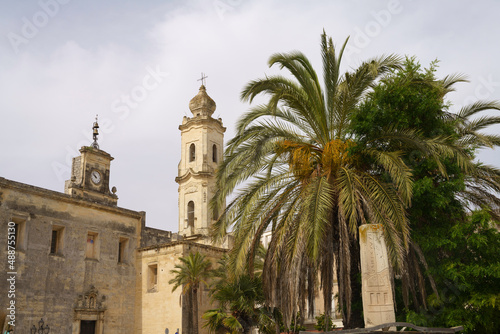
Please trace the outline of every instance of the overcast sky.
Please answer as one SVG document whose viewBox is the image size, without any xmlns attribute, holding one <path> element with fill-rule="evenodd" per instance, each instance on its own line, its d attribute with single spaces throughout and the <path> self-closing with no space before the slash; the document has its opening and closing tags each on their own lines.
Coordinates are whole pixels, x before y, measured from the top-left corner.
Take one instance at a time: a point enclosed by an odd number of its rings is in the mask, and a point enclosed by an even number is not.
<svg viewBox="0 0 500 334">
<path fill-rule="evenodd" d="M 267 60 L 272 53 L 299 50 L 306 54 L 321 74 L 319 41 L 323 28 L 339 45 L 350 35 L 349 49 L 344 59 L 344 70 L 355 67 L 363 60 L 383 54 L 415 55 L 424 66 L 434 59 L 441 60 L 438 77 L 457 72 L 469 75 L 470 83 L 457 85 L 458 91 L 448 96 L 456 108 L 479 99 L 500 100 L 500 24 L 498 20 L 500 1 L 372 1 L 264 1 L 250 0 L 166 1 L 0 0 L 0 114 L 0 177 L 62 192 L 65 180 L 69 179 L 71 158 L 79 155 L 78 148 L 91 143 L 92 122 L 98 113 L 101 127 L 100 147 L 115 158 L 111 166 L 111 186 L 117 186 L 118 206 L 147 212 L 147 226 L 178 231 L 177 185 L 174 181 L 180 156 L 180 133 L 178 126 L 185 115 L 190 116 L 188 101 L 198 93 L 200 72 L 207 74 L 207 92 L 218 104 L 213 117 L 221 117 L 226 127 L 226 141 L 233 136 L 235 122 L 250 106 L 239 101 L 240 90 L 248 81 L 276 72 L 267 68 Z M 500 167 L 500 153 L 496 150 L 480 155 L 481 160 Z"/>
</svg>

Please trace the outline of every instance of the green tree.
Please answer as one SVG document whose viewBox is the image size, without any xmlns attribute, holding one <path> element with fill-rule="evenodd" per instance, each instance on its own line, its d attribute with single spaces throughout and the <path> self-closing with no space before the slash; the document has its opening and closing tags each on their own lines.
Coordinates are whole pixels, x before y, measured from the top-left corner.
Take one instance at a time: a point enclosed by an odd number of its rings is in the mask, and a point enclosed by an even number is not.
<svg viewBox="0 0 500 334">
<path fill-rule="evenodd" d="M 315 329 L 319 331 L 331 331 L 335 326 L 332 321 L 331 319 L 325 319 L 325 317 L 324 313 L 323 313 L 316 317 L 316 323 L 314 326 Z"/>
<path fill-rule="evenodd" d="M 206 320 L 204 326 L 212 332 L 227 332 L 234 333 L 241 332 L 248 333 L 252 326 L 258 326 L 263 333 L 273 332 L 276 322 L 274 318 L 273 310 L 264 306 L 264 299 L 261 276 L 262 270 L 262 260 L 265 255 L 265 250 L 261 245 L 258 250 L 255 266 L 254 275 L 243 274 L 236 276 L 229 275 L 230 268 L 228 264 L 228 259 L 226 255 L 218 260 L 218 267 L 213 271 L 214 283 L 211 287 L 210 293 L 212 302 L 217 304 L 218 308 L 209 310 L 204 313 L 202 318 Z"/>
<path fill-rule="evenodd" d="M 408 308 L 399 310 L 399 318 L 422 325 L 437 327 L 463 325 L 468 332 L 495 333 L 500 326 L 498 313 L 500 308 L 498 303 L 500 274 L 498 258 L 500 237 L 497 231 L 489 226 L 489 214 L 498 221 L 500 175 L 498 169 L 475 162 L 469 170 L 464 170 L 452 160 L 441 159 L 446 171 L 444 175 L 437 171 L 436 161 L 426 158 L 418 149 L 401 146 L 406 153 L 404 159 L 407 165 L 412 166 L 414 181 L 412 207 L 408 210 L 412 229 L 411 246 L 407 255 L 410 265 L 407 275 L 412 284 L 398 284 L 399 296 Z M 444 136 L 455 145 L 459 145 L 469 152 L 472 160 L 478 149 L 498 146 L 500 142 L 498 135 L 480 133 L 487 126 L 500 123 L 500 118 L 488 115 L 472 118 L 485 110 L 500 110 L 498 102 L 478 102 L 463 108 L 456 114 L 449 113 L 449 102 L 445 101 L 446 94 L 452 90 L 455 83 L 466 81 L 460 76 L 448 76 L 442 80 L 435 79 L 437 62 L 433 62 L 428 69 L 422 70 L 414 58 L 405 60 L 404 68 L 386 76 L 352 116 L 351 127 L 361 141 L 370 142 L 381 128 L 389 125 L 399 129 L 417 129 L 424 137 Z M 488 212 L 467 214 L 474 207 L 485 207 Z M 425 284 L 424 277 L 427 272 L 429 279 Z M 433 290 L 432 294 L 428 296 L 426 290 Z"/>
<path fill-rule="evenodd" d="M 467 333 L 498 333 L 500 329 L 500 261 L 498 255 L 500 251 L 500 234 L 492 223 L 491 217 L 485 210 L 474 212 L 464 220 L 459 223 L 449 224 L 449 228 L 441 234 L 440 238 L 436 237 L 429 238 L 429 241 L 422 241 L 422 247 L 427 256 L 431 252 L 437 254 L 429 259 L 430 271 L 435 278 L 438 289 L 440 295 L 432 294 L 428 297 L 429 305 L 427 309 L 421 309 L 416 313 L 407 310 L 406 319 L 428 326 L 444 326 L 448 327 L 462 325 Z"/>
<path fill-rule="evenodd" d="M 400 66 L 400 59 L 394 55 L 372 59 L 365 62 L 352 72 L 341 74 L 340 63 L 347 40 L 338 54 L 331 40 L 324 33 L 320 41 L 323 61 L 324 89 L 306 56 L 299 52 L 272 55 L 269 61 L 270 66 L 276 65 L 289 71 L 295 80 L 278 75 L 252 81 L 244 89 L 241 96 L 243 100 L 251 102 L 257 95 L 266 94 L 270 96 L 269 103 L 255 107 L 238 121 L 236 136 L 228 143 L 224 161 L 219 167 L 217 178 L 219 186 L 213 204 L 218 205 L 240 185 L 238 192 L 212 230 L 214 239 L 222 238 L 231 224 L 234 228 L 235 246 L 231 252 L 232 265 L 235 273 L 244 271 L 248 261 L 250 273 L 255 251 L 263 232 L 270 226 L 273 230 L 273 235 L 265 261 L 263 276 L 265 297 L 269 304 L 280 308 L 288 328 L 293 314 L 304 312 L 302 300 L 313 294 L 305 289 L 313 287 L 317 269 L 320 273 L 326 318 L 331 318 L 331 301 L 335 264 L 339 286 L 339 299 L 346 327 L 363 327 L 360 308 L 351 315 L 352 300 L 360 300 L 358 226 L 364 223 L 378 223 L 383 224 L 390 257 L 397 271 L 404 267 L 405 255 L 409 242 L 409 228 L 405 210 L 410 203 L 412 190 L 411 171 L 403 161 L 401 151 L 381 149 L 376 145 L 363 143 L 354 136 L 349 126 L 351 115 L 380 76 Z M 375 141 L 391 145 L 395 142 L 414 143 L 425 151 L 436 150 L 449 155 L 449 149 L 438 141 L 430 142 L 423 141 L 411 131 L 382 130 Z"/>
<path fill-rule="evenodd" d="M 224 330 L 233 333 L 241 332 L 245 333 L 249 333 L 252 326 L 258 325 L 260 308 L 264 301 L 260 277 L 251 277 L 248 275 L 240 275 L 234 279 L 224 282 L 219 283 L 212 293 L 212 300 L 218 303 L 219 308 L 210 310 L 204 313 L 203 318 L 207 320 L 204 326 L 208 328 L 213 332 L 220 330 Z"/>
<path fill-rule="evenodd" d="M 178 287 L 182 286 L 182 295 L 187 296 L 190 300 L 191 317 L 193 321 L 190 321 L 191 327 L 189 333 L 198 334 L 198 291 L 201 284 L 207 285 L 206 280 L 211 276 L 211 262 L 198 252 L 189 254 L 188 256 L 179 258 L 181 263 L 175 265 L 174 269 L 169 272 L 176 276 L 168 282 L 173 285 L 172 291 L 175 291 Z"/>
</svg>

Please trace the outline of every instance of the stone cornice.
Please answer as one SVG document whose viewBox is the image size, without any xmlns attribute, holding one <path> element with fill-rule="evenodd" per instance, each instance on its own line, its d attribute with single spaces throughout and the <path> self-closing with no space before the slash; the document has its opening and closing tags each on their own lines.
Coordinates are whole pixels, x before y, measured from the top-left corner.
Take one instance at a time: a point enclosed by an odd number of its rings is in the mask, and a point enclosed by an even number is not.
<svg viewBox="0 0 500 334">
<path fill-rule="evenodd" d="M 183 121 L 183 124 L 179 125 L 179 130 L 183 131 L 193 126 L 198 125 L 212 124 L 219 128 L 219 129 L 223 134 L 226 130 L 226 129 L 222 124 L 220 120 L 205 116 L 197 116 L 199 117 L 187 118 L 186 117 L 186 121 Z"/>
<path fill-rule="evenodd" d="M 196 178 L 208 178 L 215 177 L 214 173 L 210 172 L 194 172 L 190 167 L 189 169 L 184 175 L 176 177 L 175 180 L 178 184 L 179 183 L 188 179 L 191 177 Z"/>
<path fill-rule="evenodd" d="M 76 199 L 67 194 L 30 185 L 10 180 L 0 177 L 0 190 L 3 188 L 11 189 L 39 196 L 84 207 L 97 209 L 130 217 L 140 219 L 145 213 L 114 206 L 110 206 L 93 202 L 83 199 Z"/>
<path fill-rule="evenodd" d="M 108 153 L 102 150 L 94 148 L 90 146 L 83 146 L 79 151 L 82 153 L 87 152 L 91 152 L 92 154 L 99 155 L 111 161 L 115 159 Z"/>
</svg>

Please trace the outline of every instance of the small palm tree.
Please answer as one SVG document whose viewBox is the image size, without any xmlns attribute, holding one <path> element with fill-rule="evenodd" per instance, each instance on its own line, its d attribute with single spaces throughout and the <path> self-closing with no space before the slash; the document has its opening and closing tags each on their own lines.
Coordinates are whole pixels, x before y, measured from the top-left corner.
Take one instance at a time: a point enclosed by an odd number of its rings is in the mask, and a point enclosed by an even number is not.
<svg viewBox="0 0 500 334">
<path fill-rule="evenodd" d="M 219 329 L 229 330 L 232 333 L 240 332 L 249 333 L 252 326 L 257 325 L 259 320 L 260 308 L 264 301 L 260 278 L 254 277 L 252 278 L 248 275 L 241 275 L 233 280 L 218 284 L 212 295 L 212 300 L 217 302 L 220 306 L 219 308 L 207 311 L 202 317 L 207 320 L 205 327 L 209 328 L 213 332 Z"/>
<path fill-rule="evenodd" d="M 192 327 L 189 333 L 196 334 L 198 333 L 198 299 L 197 295 L 201 284 L 208 285 L 206 281 L 211 276 L 211 262 L 198 252 L 189 254 L 188 256 L 179 258 L 181 263 L 175 265 L 175 269 L 171 270 L 170 273 L 176 276 L 168 282 L 174 285 L 171 291 L 175 291 L 178 287 L 183 286 L 182 291 L 182 295 L 188 295 L 191 299 L 191 305 Z"/>
<path fill-rule="evenodd" d="M 205 312 L 202 317 L 205 321 L 204 328 L 208 328 L 210 332 L 226 331 L 232 333 L 248 333 L 253 326 L 259 326 L 260 332 L 265 333 L 269 332 L 269 328 L 276 327 L 276 316 L 277 310 L 270 308 L 264 306 L 264 299 L 261 276 L 262 272 L 263 260 L 266 251 L 262 245 L 259 245 L 257 253 L 254 275 L 242 274 L 244 275 L 233 276 L 229 274 L 230 268 L 227 255 L 225 255 L 218 260 L 218 266 L 213 272 L 214 278 L 210 293 L 212 302 L 217 303 L 219 307 Z M 279 322 L 277 326 L 279 334 Z"/>
</svg>

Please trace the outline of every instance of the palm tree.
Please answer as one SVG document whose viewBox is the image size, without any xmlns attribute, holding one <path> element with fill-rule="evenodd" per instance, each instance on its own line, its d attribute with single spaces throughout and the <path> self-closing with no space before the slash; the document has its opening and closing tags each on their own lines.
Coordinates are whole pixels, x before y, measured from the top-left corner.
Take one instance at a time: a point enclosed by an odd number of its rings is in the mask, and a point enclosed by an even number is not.
<svg viewBox="0 0 500 334">
<path fill-rule="evenodd" d="M 208 320 L 204 326 L 214 332 L 218 329 L 224 329 L 233 332 L 238 332 L 249 333 L 252 326 L 257 325 L 259 320 L 260 307 L 264 301 L 260 278 L 247 275 L 240 275 L 234 279 L 219 283 L 212 293 L 212 301 L 219 303 L 219 308 L 207 311 L 202 317 Z"/>
<path fill-rule="evenodd" d="M 407 253 L 410 242 L 406 209 L 410 203 L 412 192 L 411 171 L 402 158 L 402 151 L 389 149 L 394 147 L 411 146 L 434 158 L 440 171 L 445 174 L 445 167 L 438 158 L 454 156 L 462 168 L 471 168 L 471 157 L 466 149 L 450 142 L 448 138 L 424 139 L 414 130 L 388 129 L 382 130 L 370 142 L 361 142 L 350 130 L 349 124 L 352 113 L 381 75 L 401 66 L 400 58 L 392 55 L 373 59 L 363 63 L 354 71 L 340 75 L 340 63 L 346 42 L 337 55 L 332 41 L 323 34 L 321 43 L 324 75 L 324 91 L 308 59 L 300 52 L 273 55 L 268 64 L 287 69 L 296 81 L 280 76 L 272 76 L 250 82 L 242 92 L 242 99 L 251 102 L 258 95 L 267 93 L 271 97 L 267 104 L 255 107 L 238 121 L 236 137 L 228 143 L 225 159 L 217 171 L 219 188 L 213 204 L 218 205 L 240 185 L 238 192 L 212 230 L 214 240 L 223 237 L 229 226 L 233 224 L 236 246 L 230 254 L 235 274 L 247 269 L 252 274 L 254 254 L 261 235 L 271 225 L 274 234 L 266 258 L 263 277 L 266 298 L 270 305 L 281 307 L 287 326 L 297 309 L 304 315 L 305 299 L 308 295 L 310 307 L 317 269 L 320 273 L 326 317 L 331 317 L 331 300 L 335 263 L 339 292 L 339 298 L 345 325 L 349 327 L 362 326 L 360 311 L 351 317 L 351 300 L 360 300 L 359 269 L 359 248 L 357 240 L 357 229 L 360 223 L 382 223 L 391 259 L 396 271 L 405 274 L 408 270 Z"/>
<path fill-rule="evenodd" d="M 254 275 L 243 274 L 236 276 L 229 275 L 230 269 L 227 254 L 218 260 L 218 267 L 212 271 L 214 278 L 210 293 L 212 302 L 218 304 L 218 308 L 206 311 L 201 317 L 206 320 L 203 327 L 208 328 L 210 332 L 223 331 L 233 333 L 238 333 L 240 332 L 249 333 L 252 326 L 266 327 L 270 327 L 275 324 L 272 312 L 273 310 L 263 307 L 264 299 L 261 276 L 262 270 L 262 261 L 265 255 L 265 249 L 260 245 L 256 259 Z"/>
<path fill-rule="evenodd" d="M 500 147 L 500 135 L 484 133 L 480 131 L 490 126 L 500 124 L 500 116 L 483 115 L 479 116 L 482 111 L 493 110 L 500 111 L 500 102 L 496 101 L 479 101 L 470 105 L 464 107 L 455 115 L 451 119 L 457 130 L 459 144 L 475 153 L 481 149 Z M 475 172 L 467 174 L 465 179 L 466 189 L 460 194 L 460 198 L 465 207 L 471 210 L 477 208 L 485 208 L 495 220 L 500 220 L 500 169 L 477 162 L 476 161 L 474 171 Z"/>
<path fill-rule="evenodd" d="M 189 253 L 188 256 L 179 258 L 181 263 L 175 265 L 175 269 L 171 270 L 170 273 L 175 275 L 174 279 L 169 280 L 169 284 L 174 284 L 172 291 L 175 291 L 178 287 L 183 286 L 182 291 L 182 295 L 188 295 L 190 299 L 192 321 L 189 322 L 193 325 L 189 333 L 198 334 L 198 299 L 197 294 L 201 284 L 207 285 L 206 279 L 210 277 L 211 272 L 210 268 L 211 266 L 211 262 L 198 252 L 195 253 Z"/>
<path fill-rule="evenodd" d="M 245 271 L 247 261 L 249 273 L 253 270 L 252 261 L 262 233 L 270 226 L 273 230 L 273 235 L 265 261 L 263 280 L 266 299 L 270 305 L 279 307 L 283 313 L 285 323 L 288 327 L 293 313 L 305 314 L 303 299 L 310 295 L 317 269 L 320 273 L 326 317 L 331 318 L 333 284 L 335 266 L 339 288 L 339 298 L 346 327 L 363 326 L 360 312 L 351 317 L 351 300 L 360 298 L 360 284 L 355 280 L 359 270 L 359 250 L 357 234 L 359 224 L 380 222 L 384 227 L 384 234 L 392 262 L 396 270 L 404 270 L 404 256 L 409 243 L 409 228 L 405 210 L 410 203 L 412 192 L 411 171 L 402 160 L 401 152 L 376 149 L 377 145 L 359 145 L 349 129 L 349 120 L 352 112 L 381 75 L 400 67 L 401 59 L 393 55 L 378 57 L 362 63 L 356 70 L 341 75 L 340 64 L 347 39 L 338 54 L 332 42 L 324 32 L 321 39 L 324 82 L 323 90 L 317 75 L 306 56 L 299 52 L 272 55 L 269 61 L 270 66 L 276 65 L 289 71 L 295 80 L 278 75 L 252 81 L 245 87 L 241 95 L 243 100 L 251 102 L 257 95 L 268 94 L 270 98 L 267 104 L 255 107 L 238 121 L 236 136 L 228 144 L 224 161 L 219 167 L 217 177 L 219 188 L 212 204 L 220 206 L 226 197 L 241 187 L 218 221 L 212 227 L 212 237 L 217 240 L 224 236 L 229 226 L 233 225 L 235 246 L 231 252 L 231 263 L 235 273 Z M 397 140 L 419 146 L 425 153 L 432 150 L 447 154 L 451 152 L 438 141 L 421 141 L 415 132 L 394 130 L 380 133 L 377 142 L 389 144 Z M 375 167 L 385 172 L 385 178 Z"/>
</svg>

